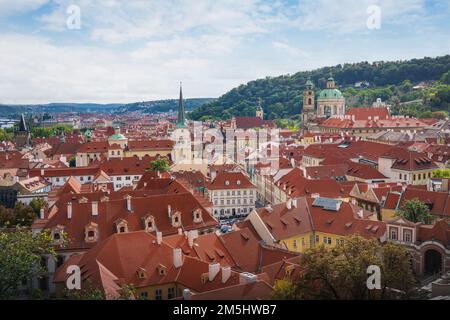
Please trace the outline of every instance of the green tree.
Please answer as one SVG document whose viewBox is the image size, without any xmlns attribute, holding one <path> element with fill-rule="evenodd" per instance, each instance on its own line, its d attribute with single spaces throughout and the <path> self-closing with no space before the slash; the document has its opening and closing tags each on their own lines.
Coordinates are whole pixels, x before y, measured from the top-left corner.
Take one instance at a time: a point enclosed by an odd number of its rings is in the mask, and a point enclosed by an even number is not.
<svg viewBox="0 0 450 320">
<path fill-rule="evenodd" d="M 168 159 L 164 158 L 160 158 L 162 159 L 157 159 L 151 162 L 150 165 L 150 170 L 155 171 L 165 172 L 169 170 L 170 168 L 169 162 Z"/>
<path fill-rule="evenodd" d="M 356 234 L 345 238 L 343 243 L 331 248 L 322 245 L 306 250 L 301 259 L 303 271 L 301 276 L 297 279 L 284 279 L 277 282 L 274 288 L 273 299 L 382 299 L 391 297 L 392 289 L 402 290 L 401 297 L 407 297 L 411 295 L 415 286 L 415 280 L 409 262 L 409 256 L 406 250 L 399 245 L 391 243 L 382 245 L 375 239 L 366 239 Z M 368 277 L 367 268 L 372 265 L 380 266 L 381 275 L 381 289 L 375 290 L 369 290 L 366 283 Z"/>
<path fill-rule="evenodd" d="M 434 170 L 432 174 L 433 178 L 450 178 L 450 169 L 446 169 L 448 168 L 444 169 L 440 169 Z"/>
<path fill-rule="evenodd" d="M 77 158 L 73 157 L 69 160 L 69 166 L 72 167 L 76 167 L 76 159 Z"/>
<path fill-rule="evenodd" d="M 0 129 L 0 141 L 9 141 L 13 139 L 13 134 L 1 128 Z"/>
<path fill-rule="evenodd" d="M 0 227 L 12 228 L 18 226 L 29 227 L 34 221 L 36 217 L 36 213 L 31 206 L 22 204 L 21 202 L 17 202 L 13 209 L 7 208 L 0 206 Z"/>
<path fill-rule="evenodd" d="M 426 224 L 430 224 L 432 220 L 432 217 L 428 206 L 417 198 L 405 201 L 401 208 L 396 211 L 396 215 L 401 216 L 414 223 L 421 222 Z"/>
<path fill-rule="evenodd" d="M 17 297 L 21 285 L 35 277 L 43 276 L 46 272 L 45 268 L 41 264 L 41 260 L 44 255 L 49 255 L 54 258 L 56 255 L 53 244 L 53 240 L 48 233 L 40 233 L 33 235 L 32 231 L 22 228 L 17 228 L 7 232 L 0 232 L 0 299 L 11 299 Z"/>
<path fill-rule="evenodd" d="M 40 198 L 34 198 L 34 199 L 30 201 L 29 205 L 32 209 L 36 216 L 37 217 L 39 217 L 41 209 L 46 207 L 47 206 L 47 202 L 44 199 Z"/>
<path fill-rule="evenodd" d="M 443 83 L 448 84 L 450 85 L 450 71 L 449 71 L 445 73 L 444 73 L 441 78 L 442 79 L 440 79 Z"/>
</svg>

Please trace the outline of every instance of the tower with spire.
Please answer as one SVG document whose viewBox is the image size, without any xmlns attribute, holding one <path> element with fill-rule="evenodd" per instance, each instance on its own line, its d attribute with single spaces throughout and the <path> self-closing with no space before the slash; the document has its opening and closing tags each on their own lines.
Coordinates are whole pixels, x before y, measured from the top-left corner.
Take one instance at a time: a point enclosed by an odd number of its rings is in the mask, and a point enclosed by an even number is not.
<svg viewBox="0 0 450 320">
<path fill-rule="evenodd" d="M 262 119 L 264 118 L 264 113 L 263 109 L 261 105 L 261 99 L 258 99 L 258 102 L 256 110 L 256 117 L 258 117 Z"/>
<path fill-rule="evenodd" d="M 305 89 L 303 93 L 303 107 L 301 115 L 301 119 L 304 126 L 306 126 L 307 125 L 309 121 L 313 120 L 315 117 L 315 98 L 314 85 L 309 77 L 305 84 Z"/>
<path fill-rule="evenodd" d="M 184 128 L 186 127 L 185 120 L 186 122 L 184 105 L 183 99 L 182 86 L 182 82 L 180 82 L 180 87 L 179 100 L 178 111 L 177 124 L 177 128 Z"/>
<path fill-rule="evenodd" d="M 23 113 L 21 115 L 19 124 L 17 132 L 15 133 L 14 142 L 15 143 L 17 147 L 21 148 L 26 147 L 31 145 L 31 137 L 29 129 Z"/>
</svg>

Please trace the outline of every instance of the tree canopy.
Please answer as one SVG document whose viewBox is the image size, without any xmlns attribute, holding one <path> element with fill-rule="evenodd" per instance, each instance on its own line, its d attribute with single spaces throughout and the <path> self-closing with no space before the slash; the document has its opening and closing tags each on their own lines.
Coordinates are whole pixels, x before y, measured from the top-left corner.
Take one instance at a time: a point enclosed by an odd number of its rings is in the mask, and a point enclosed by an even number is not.
<svg viewBox="0 0 450 320">
<path fill-rule="evenodd" d="M 162 159 L 157 159 L 151 162 L 150 165 L 150 170 L 155 171 L 165 172 L 169 170 L 170 167 L 168 159 L 164 158 L 160 158 Z"/>
<path fill-rule="evenodd" d="M 355 299 L 359 300 L 366 299 L 384 299 L 393 297 L 393 289 L 400 290 L 402 298 L 410 295 L 415 285 L 415 281 L 409 260 L 409 255 L 405 249 L 399 245 L 391 243 L 381 244 L 376 239 L 367 239 L 357 235 L 353 235 L 344 238 L 344 242 L 331 248 L 322 245 L 309 249 L 302 255 L 301 264 L 303 271 L 302 275 L 296 279 L 283 279 L 276 283 L 273 295 L 273 299 L 288 299 L 292 300 L 301 299 Z M 368 266 L 379 266 L 381 272 L 380 289 L 369 290 L 367 285 L 368 273 Z"/>
<path fill-rule="evenodd" d="M 40 208 L 39 203 L 35 202 L 31 205 L 25 205 L 18 201 L 13 209 L 7 208 L 3 206 L 0 206 L 0 227 L 5 228 L 9 228 L 18 226 L 27 227 L 31 226 L 31 225 L 39 214 Z"/>
<path fill-rule="evenodd" d="M 378 97 L 393 104 L 398 99 L 397 107 L 403 102 L 418 100 L 417 105 L 407 105 L 400 109 L 393 109 L 394 113 L 404 113 L 408 115 L 419 116 L 421 112 L 444 110 L 448 110 L 450 103 L 450 91 L 447 74 L 450 69 L 450 55 L 434 58 L 413 59 L 407 61 L 379 62 L 364 62 L 341 65 L 276 77 L 269 77 L 248 82 L 229 91 L 216 100 L 202 105 L 190 112 L 189 117 L 194 120 L 224 118 L 229 118 L 234 115 L 239 116 L 254 116 L 259 100 L 265 112 L 266 118 L 272 119 L 279 118 L 287 118 L 300 113 L 302 108 L 302 96 L 306 80 L 310 77 L 316 86 L 314 90 L 318 91 L 325 87 L 327 77 L 332 73 L 346 99 L 349 106 L 364 106 L 371 105 Z M 430 82 L 436 80 L 438 85 L 434 85 L 424 90 L 414 90 L 413 85 L 422 81 Z M 354 84 L 361 81 L 369 81 L 369 88 L 355 89 Z"/>
<path fill-rule="evenodd" d="M 47 233 L 40 233 L 33 235 L 32 231 L 24 228 L 18 228 L 5 232 L 0 232 L 0 299 L 9 299 L 16 298 L 19 293 L 20 286 L 35 277 L 38 277 L 46 274 L 46 270 L 41 263 L 42 256 L 47 255 L 56 256 L 53 245 L 53 238 Z"/>
<path fill-rule="evenodd" d="M 432 216 L 431 216 L 429 207 L 419 199 L 415 198 L 410 200 L 405 201 L 401 208 L 396 211 L 396 214 L 405 218 L 414 223 L 421 222 L 426 224 L 430 224 L 432 220 Z"/>
</svg>

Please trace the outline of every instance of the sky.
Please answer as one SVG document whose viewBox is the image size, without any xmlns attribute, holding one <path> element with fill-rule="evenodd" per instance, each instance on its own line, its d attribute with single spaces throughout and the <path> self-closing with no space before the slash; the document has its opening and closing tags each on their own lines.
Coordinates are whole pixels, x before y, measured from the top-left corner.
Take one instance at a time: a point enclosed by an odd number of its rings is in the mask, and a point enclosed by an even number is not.
<svg viewBox="0 0 450 320">
<path fill-rule="evenodd" d="M 173 98 L 177 98 L 179 83 L 183 81 L 183 93 L 186 98 L 218 97 L 235 87 L 255 79 L 294 73 L 337 64 L 365 61 L 396 60 L 437 56 L 450 54 L 450 0 L 309 0 L 274 1 L 246 0 L 48 0 L 0 0 L 0 104 L 26 104 L 68 102 L 121 103 Z"/>
</svg>

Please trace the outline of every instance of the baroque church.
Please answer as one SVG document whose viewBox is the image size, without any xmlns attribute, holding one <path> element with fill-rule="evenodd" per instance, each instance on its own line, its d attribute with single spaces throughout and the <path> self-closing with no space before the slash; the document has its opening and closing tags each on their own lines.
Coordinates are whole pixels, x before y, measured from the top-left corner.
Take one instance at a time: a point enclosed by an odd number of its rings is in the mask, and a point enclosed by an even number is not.
<svg viewBox="0 0 450 320">
<path fill-rule="evenodd" d="M 333 116 L 345 115 L 345 99 L 343 95 L 336 85 L 335 79 L 331 76 L 327 79 L 326 89 L 321 90 L 317 98 L 317 109 L 316 109 L 314 85 L 309 78 L 305 84 L 305 89 L 303 95 L 303 108 L 301 116 L 301 120 L 305 125 L 317 118 L 327 118 Z"/>
</svg>

